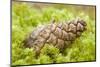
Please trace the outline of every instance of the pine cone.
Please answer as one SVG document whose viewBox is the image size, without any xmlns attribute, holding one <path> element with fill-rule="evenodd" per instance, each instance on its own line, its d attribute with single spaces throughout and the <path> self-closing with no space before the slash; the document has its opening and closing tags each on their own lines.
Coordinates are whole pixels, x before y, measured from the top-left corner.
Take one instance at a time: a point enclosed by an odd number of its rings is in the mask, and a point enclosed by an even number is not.
<svg viewBox="0 0 100 67">
<path fill-rule="evenodd" d="M 24 46 L 31 48 L 35 48 L 33 49 L 37 52 L 35 53 L 40 53 L 40 51 L 46 43 L 51 44 L 56 47 L 60 49 L 60 50 L 72 43 L 76 38 L 80 36 L 83 31 L 86 30 L 86 25 L 85 21 L 81 20 L 77 19 L 79 20 L 74 20 L 69 22 L 57 23 L 56 24 L 54 20 L 52 23 L 45 26 L 43 26 L 39 27 L 32 32 L 24 41 Z"/>
</svg>

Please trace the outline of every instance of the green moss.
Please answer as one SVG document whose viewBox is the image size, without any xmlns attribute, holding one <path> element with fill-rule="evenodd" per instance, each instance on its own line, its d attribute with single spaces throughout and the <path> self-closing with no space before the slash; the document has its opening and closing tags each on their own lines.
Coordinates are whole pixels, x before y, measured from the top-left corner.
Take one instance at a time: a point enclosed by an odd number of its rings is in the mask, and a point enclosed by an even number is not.
<svg viewBox="0 0 100 67">
<path fill-rule="evenodd" d="M 88 12 L 83 9 L 78 10 L 79 7 L 69 6 L 65 6 L 53 5 L 45 7 L 36 8 L 33 6 L 32 5 L 34 4 L 28 3 L 20 3 L 18 2 L 14 3 L 13 1 L 12 8 L 12 65 L 20 65 L 37 64 L 43 64 L 54 63 L 71 62 L 88 61 L 92 61 L 96 60 L 95 57 L 95 22 L 95 16 L 94 11 L 95 11 L 93 7 L 90 8 L 89 9 L 87 5 Z M 22 43 L 25 37 L 37 26 L 42 24 L 46 24 L 50 23 L 50 20 L 54 18 L 56 21 L 60 21 L 71 20 L 77 17 L 79 17 L 83 19 L 87 22 L 87 28 L 86 32 L 84 32 L 80 38 L 77 38 L 73 44 L 69 46 L 61 53 L 60 54 L 60 50 L 49 44 L 45 44 L 45 45 L 41 51 L 40 57 L 36 58 L 35 53 L 31 47 L 31 49 L 27 48 L 24 48 Z M 94 15 L 90 15 L 92 12 Z M 89 10 L 91 10 L 90 14 L 89 11 Z M 81 6 L 80 6 L 81 8 L 83 7 Z"/>
</svg>

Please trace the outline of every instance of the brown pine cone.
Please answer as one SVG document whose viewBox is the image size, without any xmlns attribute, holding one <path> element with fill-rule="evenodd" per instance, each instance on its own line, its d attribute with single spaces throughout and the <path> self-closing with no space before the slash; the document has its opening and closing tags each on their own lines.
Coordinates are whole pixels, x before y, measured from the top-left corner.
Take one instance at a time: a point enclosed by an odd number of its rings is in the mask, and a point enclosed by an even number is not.
<svg viewBox="0 0 100 67">
<path fill-rule="evenodd" d="M 51 44 L 56 47 L 60 49 L 60 50 L 72 43 L 76 38 L 80 36 L 83 31 L 86 30 L 86 22 L 82 20 L 78 19 L 76 20 L 75 18 L 75 20 L 68 22 L 59 23 L 55 23 L 55 22 L 54 20 L 51 24 L 44 26 L 39 27 L 32 32 L 24 41 L 24 46 L 31 48 L 35 48 L 33 49 L 37 52 L 35 53 L 40 53 L 40 51 L 43 47 L 45 44 L 46 43 Z"/>
</svg>

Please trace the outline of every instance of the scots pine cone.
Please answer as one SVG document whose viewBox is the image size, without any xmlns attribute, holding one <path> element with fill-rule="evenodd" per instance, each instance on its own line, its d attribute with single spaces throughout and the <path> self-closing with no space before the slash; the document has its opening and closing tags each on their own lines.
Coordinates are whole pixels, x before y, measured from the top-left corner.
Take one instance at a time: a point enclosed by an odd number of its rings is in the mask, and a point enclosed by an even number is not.
<svg viewBox="0 0 100 67">
<path fill-rule="evenodd" d="M 45 44 L 46 43 L 52 44 L 54 46 L 60 49 L 64 49 L 64 47 L 68 46 L 68 45 L 72 43 L 70 42 L 73 42 L 76 38 L 80 36 L 82 32 L 86 29 L 86 22 L 82 20 L 78 19 L 76 20 L 75 18 L 75 20 L 68 22 L 59 23 L 55 23 L 55 21 L 52 21 L 52 23 L 45 26 L 46 25 L 39 27 L 32 32 L 24 41 L 24 46 L 31 48 L 35 48 L 33 49 L 37 52 L 35 53 L 40 53 L 40 51 L 43 47 Z"/>
</svg>

